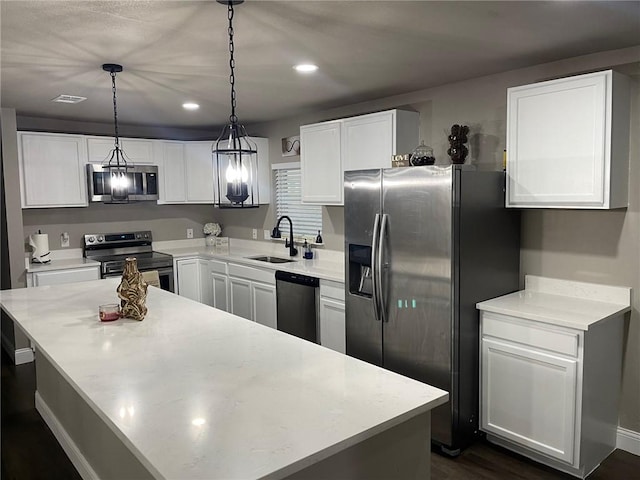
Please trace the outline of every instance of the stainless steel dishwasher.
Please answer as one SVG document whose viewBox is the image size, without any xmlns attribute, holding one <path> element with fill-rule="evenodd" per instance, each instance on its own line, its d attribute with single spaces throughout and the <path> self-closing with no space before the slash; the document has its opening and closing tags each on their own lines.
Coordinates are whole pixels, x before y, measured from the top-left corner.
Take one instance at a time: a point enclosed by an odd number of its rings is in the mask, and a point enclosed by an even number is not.
<svg viewBox="0 0 640 480">
<path fill-rule="evenodd" d="M 316 295 L 319 285 L 319 280 L 313 277 L 282 271 L 276 271 L 277 321 L 277 329 L 304 339 L 317 343 L 319 339 L 317 321 L 317 304 Z"/>
</svg>

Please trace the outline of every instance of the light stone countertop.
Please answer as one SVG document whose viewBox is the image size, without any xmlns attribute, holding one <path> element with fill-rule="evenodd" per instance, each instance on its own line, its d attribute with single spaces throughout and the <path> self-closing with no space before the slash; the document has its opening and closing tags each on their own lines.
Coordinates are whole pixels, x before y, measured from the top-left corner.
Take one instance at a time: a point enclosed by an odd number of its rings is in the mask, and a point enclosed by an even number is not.
<svg viewBox="0 0 640 480">
<path fill-rule="evenodd" d="M 82 257 L 77 258 L 67 258 L 57 259 L 53 258 L 50 262 L 46 264 L 28 263 L 26 269 L 27 273 L 32 273 L 52 271 L 66 269 L 79 268 L 100 267 L 100 262 Z"/>
<path fill-rule="evenodd" d="M 286 476 L 446 402 L 446 392 L 306 341 L 150 286 L 147 299 L 148 313 L 143 322 L 124 319 L 102 324 L 97 316 L 97 305 L 116 301 L 117 278 L 72 284 L 0 291 L 0 304 L 32 341 L 36 349 L 50 361 L 97 414 L 157 478 L 178 479 L 253 478 Z"/>
<path fill-rule="evenodd" d="M 230 246 L 229 253 L 218 253 L 214 247 L 207 247 L 201 244 L 196 244 L 188 246 L 176 246 L 169 244 L 154 244 L 155 251 L 172 255 L 174 259 L 189 258 L 195 257 L 205 259 L 218 259 L 224 261 L 243 264 L 267 269 L 287 271 L 293 273 L 297 273 L 336 282 L 344 282 L 344 256 L 343 252 L 314 249 L 314 258 L 307 260 L 302 257 L 302 249 L 298 245 L 299 254 L 295 257 L 289 257 L 288 251 L 281 243 L 255 242 L 237 239 L 230 239 Z M 292 258 L 294 262 L 280 263 L 271 263 L 249 259 L 248 256 L 269 255 L 284 258 Z"/>
<path fill-rule="evenodd" d="M 231 238 L 229 254 L 219 253 L 212 247 L 204 246 L 204 239 L 200 239 L 156 242 L 152 243 L 154 251 L 171 255 L 176 259 L 194 257 L 205 259 L 215 259 L 274 270 L 282 270 L 337 282 L 344 283 L 344 252 L 327 250 L 319 248 L 313 248 L 314 258 L 309 260 L 302 258 L 302 248 L 296 244 L 299 251 L 293 262 L 275 264 L 245 258 L 250 256 L 269 255 L 284 258 L 289 258 L 288 251 L 282 242 L 266 242 L 254 241 Z M 33 264 L 26 260 L 26 269 L 28 273 L 94 266 L 100 266 L 99 262 L 82 257 L 82 249 L 72 249 L 67 251 L 63 250 L 51 250 L 52 260 L 49 264 Z"/>
<path fill-rule="evenodd" d="M 503 314 L 554 325 L 586 331 L 593 325 L 630 310 L 631 300 L 631 288 L 563 280 L 527 275 L 525 279 L 525 290 L 513 293 L 478 303 L 477 308 L 482 311 Z"/>
</svg>

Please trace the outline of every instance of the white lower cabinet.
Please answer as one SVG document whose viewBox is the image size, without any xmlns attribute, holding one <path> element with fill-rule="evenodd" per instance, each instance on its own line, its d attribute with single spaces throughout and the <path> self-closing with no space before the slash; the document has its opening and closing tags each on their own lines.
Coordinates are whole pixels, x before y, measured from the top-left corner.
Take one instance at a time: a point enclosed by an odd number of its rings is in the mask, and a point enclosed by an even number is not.
<svg viewBox="0 0 640 480">
<path fill-rule="evenodd" d="M 618 418 L 617 406 L 621 378 L 622 316 L 602 321 L 584 330 L 571 328 L 493 312 L 481 311 L 480 322 L 481 339 L 480 358 L 480 427 L 491 441 L 560 470 L 585 478 L 615 449 Z"/>
<path fill-rule="evenodd" d="M 64 269 L 38 272 L 31 272 L 27 273 L 27 287 L 33 287 L 51 285 L 55 285 L 78 282 L 96 280 L 100 279 L 100 275 L 99 266 L 97 266 Z"/>
<path fill-rule="evenodd" d="M 320 331 L 319 334 L 321 345 L 342 353 L 346 353 L 345 303 L 345 299 L 344 284 L 324 280 L 320 280 L 319 316 Z"/>
<path fill-rule="evenodd" d="M 211 279 L 208 261 L 197 258 L 188 258 L 186 259 L 180 259 L 175 261 L 174 269 L 176 277 L 175 282 L 177 294 L 208 305 L 212 305 L 210 284 Z"/>
<path fill-rule="evenodd" d="M 244 318 L 251 320 L 253 320 L 253 314 L 251 294 L 251 281 L 246 279 L 229 277 L 230 297 L 230 308 L 229 312 Z"/>
<path fill-rule="evenodd" d="M 227 263 L 222 261 L 212 260 L 209 263 L 209 269 L 211 273 L 211 306 L 224 311 L 229 311 L 229 282 L 227 272 Z"/>
<path fill-rule="evenodd" d="M 228 277 L 230 294 L 229 298 L 230 312 L 242 317 L 273 328 L 277 327 L 276 289 L 275 284 L 275 271 L 261 269 L 232 263 L 228 263 Z"/>
<path fill-rule="evenodd" d="M 482 426 L 485 431 L 495 433 L 568 463 L 573 463 L 574 455 L 577 373 L 577 359 L 565 358 L 534 349 L 486 338 L 482 341 L 483 381 L 483 404 Z"/>
</svg>

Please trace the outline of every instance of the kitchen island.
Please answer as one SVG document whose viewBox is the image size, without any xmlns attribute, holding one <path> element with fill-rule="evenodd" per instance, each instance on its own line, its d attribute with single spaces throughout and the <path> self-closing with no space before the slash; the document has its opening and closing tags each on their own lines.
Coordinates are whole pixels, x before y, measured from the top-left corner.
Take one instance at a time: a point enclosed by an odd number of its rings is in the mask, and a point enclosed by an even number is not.
<svg viewBox="0 0 640 480">
<path fill-rule="evenodd" d="M 116 302 L 118 278 L 0 292 L 0 303 L 19 328 L 29 337 L 36 351 L 37 392 L 35 405 L 84 478 L 161 478 L 172 479 L 261 478 L 430 478 L 430 410 L 448 400 L 445 392 L 278 331 L 150 286 L 147 299 L 148 315 L 142 323 L 126 319 L 100 323 L 97 313 L 98 304 Z"/>
</svg>

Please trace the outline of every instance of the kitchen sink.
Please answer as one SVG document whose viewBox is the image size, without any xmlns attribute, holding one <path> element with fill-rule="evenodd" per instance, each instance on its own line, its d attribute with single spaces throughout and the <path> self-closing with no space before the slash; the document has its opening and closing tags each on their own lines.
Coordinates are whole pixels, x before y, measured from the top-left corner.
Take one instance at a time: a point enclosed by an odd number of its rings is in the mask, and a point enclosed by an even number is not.
<svg viewBox="0 0 640 480">
<path fill-rule="evenodd" d="M 271 263 L 283 263 L 294 262 L 295 260 L 277 257 L 269 256 L 255 256 L 251 257 L 246 257 L 250 259 Z"/>
</svg>

